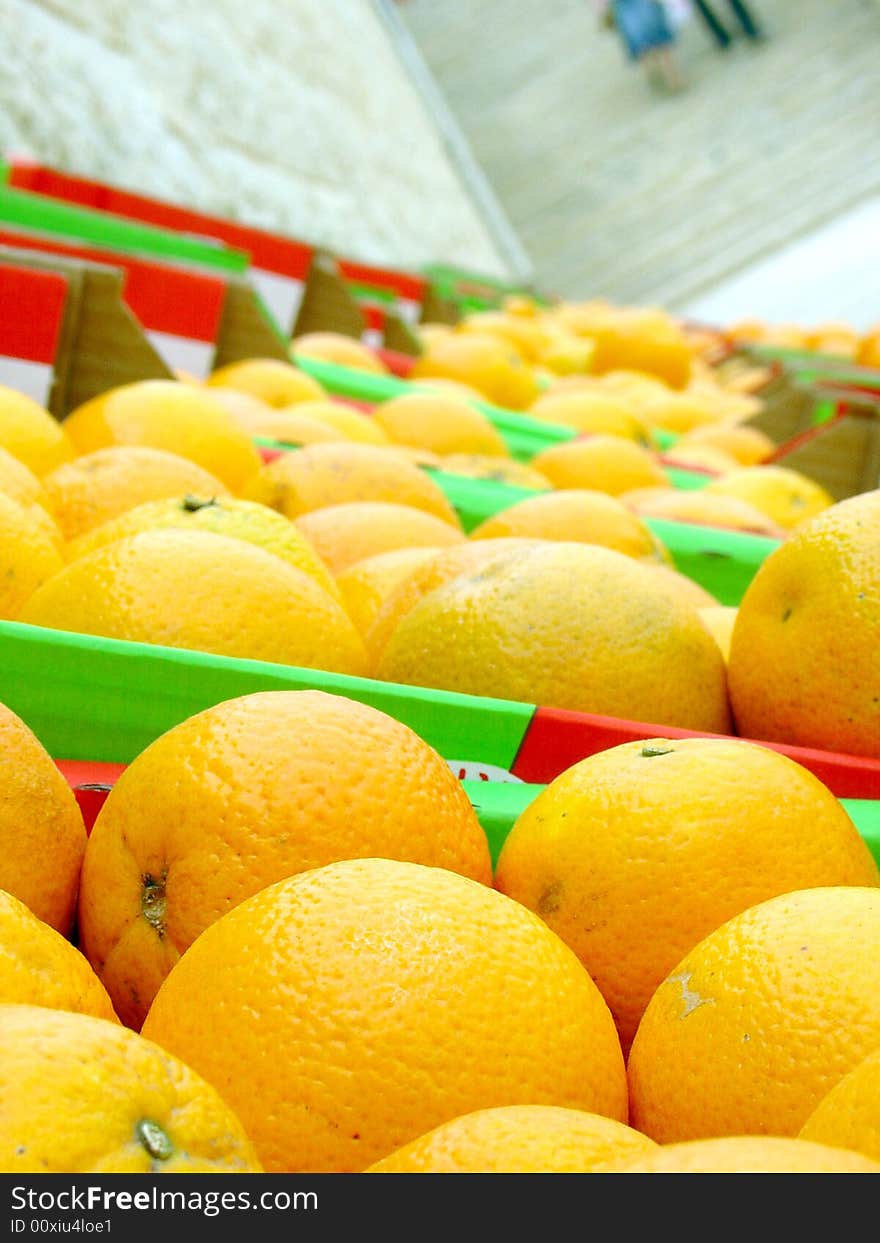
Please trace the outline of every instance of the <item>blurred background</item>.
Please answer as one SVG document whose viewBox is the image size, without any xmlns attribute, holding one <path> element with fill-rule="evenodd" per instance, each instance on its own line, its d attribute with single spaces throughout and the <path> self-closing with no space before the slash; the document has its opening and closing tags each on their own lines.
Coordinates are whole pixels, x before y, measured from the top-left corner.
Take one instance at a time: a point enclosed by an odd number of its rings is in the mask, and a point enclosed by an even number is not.
<svg viewBox="0 0 880 1243">
<path fill-rule="evenodd" d="M 880 3 L 875 0 L 761 0 L 752 7 L 767 37 L 758 45 L 737 36 L 723 52 L 694 12 L 678 30 L 675 50 L 685 87 L 674 95 L 653 90 L 588 0 L 248 0 L 182 7 L 174 0 L 89 0 L 0 0 L 0 149 L 78 173 L 288 233 L 367 262 L 416 268 L 443 260 L 554 295 L 656 305 L 719 325 L 752 313 L 774 323 L 844 320 L 862 331 L 877 320 L 880 286 Z M 726 3 L 715 6 L 735 34 Z"/>
</svg>

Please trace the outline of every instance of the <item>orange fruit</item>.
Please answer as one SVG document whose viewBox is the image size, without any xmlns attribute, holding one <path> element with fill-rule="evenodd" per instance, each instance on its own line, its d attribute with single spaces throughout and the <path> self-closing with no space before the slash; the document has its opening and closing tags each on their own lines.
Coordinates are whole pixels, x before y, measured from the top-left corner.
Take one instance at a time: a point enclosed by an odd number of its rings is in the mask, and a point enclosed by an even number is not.
<svg viewBox="0 0 880 1243">
<path fill-rule="evenodd" d="M 507 549 L 491 567 L 462 574 L 430 592 L 399 621 L 377 661 L 376 675 L 379 679 L 715 732 L 727 732 L 729 724 L 724 663 L 719 649 L 692 607 L 658 577 L 653 567 L 606 548 L 573 542 L 539 541 L 532 546 Z"/>
<path fill-rule="evenodd" d="M 464 397 L 468 399 L 485 400 L 484 396 L 477 388 L 463 382 L 446 377 L 437 376 L 427 379 L 409 382 L 409 389 L 413 391 L 435 393 Z M 420 330 L 425 326 L 420 326 Z"/>
<path fill-rule="evenodd" d="M 62 425 L 45 408 L 23 393 L 0 384 L 0 446 L 30 469 L 38 478 L 74 456 L 74 448 L 67 434 L 66 425 Z"/>
<path fill-rule="evenodd" d="M 424 449 L 440 455 L 456 452 L 476 453 L 508 458 L 509 452 L 503 437 L 487 417 L 468 400 L 453 395 L 424 392 L 412 392 L 391 398 L 375 406 L 374 417 L 391 441 Z"/>
<path fill-rule="evenodd" d="M 187 494 L 150 501 L 138 505 L 86 532 L 68 545 L 68 558 L 73 560 L 125 537 L 149 530 L 174 528 L 203 530 L 244 540 L 270 552 L 309 575 L 332 596 L 340 598 L 334 578 L 309 541 L 289 519 L 264 505 L 236 497 Z"/>
<path fill-rule="evenodd" d="M 699 609 L 700 617 L 718 643 L 724 657 L 727 662 L 729 657 L 732 633 L 738 610 L 737 606 L 708 605 Z"/>
<path fill-rule="evenodd" d="M 569 392 L 551 393 L 539 397 L 527 411 L 531 417 L 557 424 L 572 427 L 583 433 L 616 435 L 646 446 L 650 444 L 644 425 L 629 405 L 619 398 L 586 389 L 575 389 Z"/>
<path fill-rule="evenodd" d="M 325 399 L 326 394 L 322 385 L 292 363 L 270 358 L 247 358 L 230 363 L 214 370 L 206 380 L 207 387 L 231 388 L 255 397 L 271 407 L 285 407 L 299 402 Z"/>
<path fill-rule="evenodd" d="M 496 867 L 495 886 L 536 912 L 571 946 L 600 988 L 615 1017 L 624 1051 L 628 1050 L 645 1007 L 658 986 L 693 946 L 734 914 L 780 893 L 822 885 L 880 885 L 880 872 L 866 844 L 838 800 L 811 772 L 783 755 L 742 739 L 651 739 L 620 744 L 579 761 L 551 781 L 518 817 L 501 848 Z"/>
<path fill-rule="evenodd" d="M 88 1015 L 28 1005 L 0 1005 L 0 1038 L 4 1052 L 0 1074 L 0 1091 L 4 1104 L 0 1133 L 0 1167 L 10 1173 L 54 1174 L 261 1173 L 261 1168 L 242 1126 L 215 1089 L 167 1052 L 117 1023 Z M 64 1108 L 64 1125 L 59 1127 L 58 1108 Z"/>
<path fill-rule="evenodd" d="M 53 537 L 45 522 L 46 514 L 39 506 L 25 508 L 0 491 L 0 619 L 17 620 L 25 604 L 39 587 L 63 568 L 64 562 L 57 535 Z"/>
<path fill-rule="evenodd" d="M 693 470 L 709 472 L 715 475 L 722 475 L 739 468 L 739 464 L 731 455 L 712 445 L 687 443 L 674 445 L 662 450 L 664 464 L 675 466 L 683 470 Z"/>
<path fill-rule="evenodd" d="M 120 386 L 80 406 L 67 417 L 64 425 L 80 456 L 113 445 L 145 446 L 174 453 L 199 465 L 234 493 L 238 493 L 247 479 L 259 469 L 261 460 L 251 440 L 221 403 L 215 401 L 207 388 L 188 385 L 175 380 L 143 380 Z"/>
<path fill-rule="evenodd" d="M 452 506 L 436 482 L 421 469 L 391 448 L 345 442 L 313 446 L 283 454 L 266 464 L 252 480 L 244 495 L 278 510 L 290 518 L 327 506 L 356 501 L 381 501 L 411 506 L 436 515 L 460 530 L 460 524 Z"/>
<path fill-rule="evenodd" d="M 531 369 L 524 363 L 519 353 L 509 344 L 491 333 L 468 331 L 440 335 L 428 340 L 422 352 L 416 359 L 410 373 L 411 380 L 416 381 L 437 377 L 452 379 L 476 389 L 484 399 L 498 406 L 516 410 L 527 410 L 541 391 Z"/>
<path fill-rule="evenodd" d="M 701 612 L 703 609 L 716 606 L 719 602 L 703 586 L 678 570 L 671 564 L 653 563 L 648 562 L 648 568 L 662 579 L 667 588 L 672 590 L 676 597 L 683 603 Z"/>
<path fill-rule="evenodd" d="M 438 516 L 410 505 L 379 501 L 355 501 L 350 503 L 329 505 L 294 518 L 294 524 L 315 550 L 334 576 L 367 557 L 401 548 L 437 548 L 463 543 L 466 538 L 463 532 Z"/>
<path fill-rule="evenodd" d="M 445 472 L 481 479 L 487 479 L 533 490 L 549 490 L 551 486 L 550 481 L 537 470 L 528 464 L 513 459 L 481 454 L 456 453 L 445 455 L 438 460 L 437 466 Z"/>
<path fill-rule="evenodd" d="M 253 437 L 261 437 L 297 446 L 307 444 L 331 442 L 349 439 L 344 433 L 323 421 L 311 417 L 300 409 L 313 403 L 302 402 L 282 409 L 269 407 L 259 421 L 254 420 L 247 433 Z"/>
<path fill-rule="evenodd" d="M 555 488 L 570 488 L 598 490 L 615 496 L 638 487 L 669 485 L 669 480 L 654 452 L 623 437 L 606 434 L 596 434 L 556 444 L 542 450 L 531 459 L 531 464 L 549 479 Z"/>
<path fill-rule="evenodd" d="M 759 1135 L 712 1138 L 660 1145 L 649 1153 L 631 1160 L 627 1158 L 605 1167 L 606 1173 L 663 1174 L 833 1174 L 880 1173 L 880 1163 L 833 1146 L 795 1138 Z"/>
<path fill-rule="evenodd" d="M 493 566 L 513 549 L 539 543 L 535 540 L 498 538 L 500 539 L 474 541 L 468 540 L 438 550 L 399 582 L 378 605 L 373 621 L 366 635 L 366 644 L 371 658 L 374 662 L 384 649 L 391 635 L 404 616 L 434 589 L 463 574 L 491 573 Z"/>
<path fill-rule="evenodd" d="M 202 530 L 159 529 L 125 537 L 72 561 L 29 598 L 19 619 L 38 626 L 115 638 L 357 675 L 365 672 L 365 655 L 362 643 L 341 605 L 308 574 L 258 546 L 241 539 Z"/>
<path fill-rule="evenodd" d="M 867 331 L 861 338 L 858 348 L 855 361 L 859 365 L 875 369 L 880 369 L 880 323 Z"/>
<path fill-rule="evenodd" d="M 705 488 L 711 493 L 741 499 L 763 512 L 780 527 L 789 530 L 833 505 L 834 499 L 823 486 L 796 471 L 778 465 L 758 465 L 742 467 L 708 483 Z"/>
<path fill-rule="evenodd" d="M 686 953 L 651 996 L 633 1040 L 628 1063 L 631 1105 L 630 1124 L 662 1143 L 717 1136 L 750 1134 L 796 1136 L 825 1093 L 880 1044 L 880 960 L 876 952 L 880 930 L 880 888 L 848 885 L 795 890 L 758 903 L 727 920 Z"/>
<path fill-rule="evenodd" d="M 368 633 L 382 604 L 392 590 L 414 570 L 432 558 L 441 549 L 435 545 L 423 547 L 403 547 L 365 557 L 340 572 L 336 581 L 345 608 L 363 638 Z"/>
<path fill-rule="evenodd" d="M 106 986 L 124 1023 L 139 1028 L 162 980 L 200 933 L 239 902 L 279 879 L 340 859 L 376 855 L 444 867 L 491 885 L 491 864 L 486 836 L 462 786 L 442 757 L 410 728 L 374 708 L 334 694 L 317 691 L 267 691 L 224 701 L 171 728 L 143 750 L 121 774 L 98 814 L 85 851 L 78 922 L 84 952 Z"/>
<path fill-rule="evenodd" d="M 624 1122 L 627 1110 L 625 1070 L 614 1023 L 598 989 L 568 947 L 532 912 L 486 885 L 441 867 L 379 858 L 343 860 L 304 872 L 262 889 L 208 927 L 179 960 L 157 993 L 142 1031 L 222 1089 L 250 1135 L 268 1172 L 358 1172 L 442 1123 L 476 1109 L 512 1104 L 553 1105 L 587 1110 Z"/>
<path fill-rule="evenodd" d="M 470 538 L 475 540 L 517 536 L 553 540 L 575 541 L 612 548 L 636 559 L 656 562 L 666 559 L 661 543 L 640 518 L 616 498 L 602 492 L 583 489 L 570 489 L 542 493 L 517 502 L 489 517 L 472 529 Z"/>
<path fill-rule="evenodd" d="M 686 433 L 697 427 L 717 424 L 720 417 L 705 398 L 696 397 L 689 393 L 669 393 L 641 402 L 638 407 L 639 416 L 649 427 L 677 433 Z"/>
<path fill-rule="evenodd" d="M 48 516 L 52 514 L 51 502 L 41 480 L 27 465 L 8 450 L 0 446 L 0 491 L 25 508 L 36 507 L 42 508 Z"/>
<path fill-rule="evenodd" d="M 21 718 L 6 706 L 0 703 L 0 761 L 3 795 L 0 805 L 0 888 L 22 901 L 42 920 L 66 936 L 72 929 L 81 865 L 86 843 L 86 829 L 75 795 L 44 746 Z"/>
<path fill-rule="evenodd" d="M 473 311 L 464 316 L 457 325 L 457 332 L 495 335 L 504 343 L 510 345 L 525 363 L 536 363 L 549 342 L 548 330 L 543 327 L 538 317 L 525 317 L 507 314 L 504 310 Z"/>
<path fill-rule="evenodd" d="M 224 496 L 228 494 L 226 487 L 216 476 L 189 459 L 163 449 L 146 446 L 117 445 L 87 453 L 47 474 L 44 484 L 59 527 L 67 540 L 73 542 L 86 533 L 146 502 L 192 493 L 201 496 Z"/>
<path fill-rule="evenodd" d="M 358 442 L 382 446 L 391 445 L 391 441 L 376 419 L 371 415 L 338 401 L 325 400 L 304 402 L 295 407 L 301 414 L 342 434 L 341 438 Z"/>
<path fill-rule="evenodd" d="M 659 1146 L 624 1123 L 605 1116 L 557 1106 L 525 1104 L 477 1110 L 451 1120 L 416 1139 L 366 1169 L 364 1173 L 577 1173 L 603 1169 L 607 1163 L 651 1152 Z"/>
<path fill-rule="evenodd" d="M 617 310 L 601 319 L 597 317 L 589 327 L 589 335 L 596 345 L 590 369 L 597 374 L 619 369 L 643 372 L 662 380 L 673 389 L 683 389 L 690 380 L 693 354 L 685 336 L 663 315 L 659 315 L 644 308 L 626 308 Z"/>
<path fill-rule="evenodd" d="M 877 662 L 880 642 L 880 488 L 840 501 L 796 530 L 762 562 L 742 598 L 732 636 L 729 667 L 732 701 L 739 732 L 760 738 L 880 758 L 880 696 L 878 692 Z"/>
<path fill-rule="evenodd" d="M 709 445 L 718 448 L 731 456 L 742 466 L 758 465 L 767 460 L 776 450 L 775 442 L 765 433 L 758 428 L 744 425 L 717 424 L 694 428 L 683 436 L 677 443 L 681 447 L 692 444 Z"/>
<path fill-rule="evenodd" d="M 294 337 L 291 343 L 291 350 L 295 360 L 299 357 L 313 358 L 342 366 L 380 374 L 387 374 L 389 369 L 379 356 L 363 342 L 354 337 L 331 330 L 304 333 Z"/>
<path fill-rule="evenodd" d="M 880 1046 L 879 1046 L 838 1081 L 818 1103 L 799 1131 L 800 1138 L 841 1148 L 852 1149 L 880 1163 Z"/>
<path fill-rule="evenodd" d="M 41 919 L 26 904 L 0 888 L 0 1002 L 79 1012 L 119 1023 L 108 994 L 84 955 L 63 935 Z"/>
<path fill-rule="evenodd" d="M 644 516 L 738 530 L 782 540 L 788 532 L 775 523 L 761 510 L 739 497 L 722 495 L 707 488 L 684 489 L 668 486 L 662 487 L 634 489 L 621 494 L 619 499 L 638 514 Z"/>
<path fill-rule="evenodd" d="M 257 434 L 257 429 L 275 408 L 254 394 L 235 388 L 215 384 L 210 387 L 211 397 L 222 405 L 232 417 L 236 424 L 251 435 Z"/>
</svg>

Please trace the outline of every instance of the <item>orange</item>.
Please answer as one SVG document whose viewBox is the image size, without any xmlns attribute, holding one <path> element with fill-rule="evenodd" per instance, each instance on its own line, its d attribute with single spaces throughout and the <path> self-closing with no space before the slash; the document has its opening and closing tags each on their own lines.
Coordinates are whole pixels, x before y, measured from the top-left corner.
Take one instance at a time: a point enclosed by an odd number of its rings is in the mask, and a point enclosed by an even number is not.
<svg viewBox="0 0 880 1243">
<path fill-rule="evenodd" d="M 65 427 L 79 455 L 112 445 L 137 445 L 166 450 L 194 462 L 217 478 L 233 493 L 239 493 L 245 483 L 259 468 L 261 460 L 251 440 L 221 403 L 214 400 L 208 388 L 191 386 L 175 380 L 143 380 L 120 386 L 77 408 L 66 418 Z"/>
<path fill-rule="evenodd" d="M 701 612 L 703 609 L 716 606 L 718 602 L 703 586 L 680 571 L 671 564 L 654 563 L 652 566 L 649 562 L 649 568 L 658 576 L 662 578 L 666 586 L 671 589 L 679 600 Z"/>
<path fill-rule="evenodd" d="M 463 532 L 438 516 L 409 505 L 380 501 L 354 501 L 313 510 L 295 519 L 294 524 L 315 550 L 334 576 L 367 557 L 401 548 L 437 548 L 463 543 L 466 538 Z"/>
<path fill-rule="evenodd" d="M 742 598 L 732 636 L 729 667 L 732 701 L 739 732 L 755 737 L 880 758 L 880 694 L 878 690 L 878 655 L 880 644 L 880 488 L 837 503 L 796 530 L 762 562 Z"/>
<path fill-rule="evenodd" d="M 21 392 L 0 384 L 0 445 L 32 471 L 38 478 L 74 456 L 74 448 L 67 434 L 66 427 L 60 423 L 42 406 Z"/>
<path fill-rule="evenodd" d="M 336 580 L 345 608 L 363 638 L 367 635 L 383 602 L 395 587 L 414 570 L 432 558 L 441 549 L 435 545 L 423 547 L 405 547 L 371 555 L 353 563 L 339 574 Z"/>
<path fill-rule="evenodd" d="M 449 394 L 413 392 L 391 398 L 375 406 L 374 417 L 391 441 L 424 449 L 441 455 L 455 452 L 476 453 L 508 458 L 509 452 L 503 437 L 487 417 L 468 400 Z"/>
<path fill-rule="evenodd" d="M 510 549 L 489 567 L 462 574 L 431 591 L 399 621 L 377 661 L 376 675 L 379 679 L 715 732 L 728 732 L 729 722 L 724 662 L 719 649 L 692 606 L 660 579 L 654 568 L 607 548 L 572 542 L 542 541 L 530 546 Z"/>
<path fill-rule="evenodd" d="M 445 472 L 481 479 L 486 479 L 533 490 L 547 490 L 551 488 L 550 481 L 537 470 L 528 464 L 509 458 L 503 458 L 491 455 L 467 453 L 452 453 L 438 459 L 437 466 Z"/>
<path fill-rule="evenodd" d="M 64 562 L 57 537 L 47 528 L 45 511 L 36 506 L 25 508 L 0 491 L 0 619 L 17 620 L 25 604 L 39 587 L 63 568 Z"/>
<path fill-rule="evenodd" d="M 756 427 L 742 425 L 717 424 L 694 428 L 681 437 L 678 443 L 680 447 L 693 444 L 710 445 L 720 449 L 731 456 L 743 466 L 757 465 L 767 460 L 776 450 L 775 442 L 765 433 Z"/>
<path fill-rule="evenodd" d="M 172 969 L 153 1002 L 142 1031 L 222 1089 L 245 1126 L 267 1172 L 359 1172 L 424 1133 L 461 1114 L 498 1105 L 553 1105 L 595 1112 L 625 1123 L 628 1108 L 621 1047 L 606 1003 L 572 952 L 532 912 L 486 885 L 443 868 L 394 859 L 344 859 L 288 878 L 261 890 L 207 928 Z"/>
<path fill-rule="evenodd" d="M 828 1090 L 880 1044 L 880 890 L 876 886 L 821 886 L 782 894 L 745 909 L 715 929 L 684 956 L 655 991 L 646 1007 L 632 1045 L 628 1064 L 631 1099 L 630 1124 L 663 1144 L 715 1136 L 752 1134 L 795 1136 Z"/>
<path fill-rule="evenodd" d="M 693 354 L 685 335 L 665 317 L 643 308 L 626 308 L 613 311 L 602 320 L 597 318 L 590 327 L 589 335 L 596 345 L 590 369 L 598 374 L 620 369 L 643 372 L 662 380 L 672 388 L 681 389 L 687 385 L 691 376 Z"/>
<path fill-rule="evenodd" d="M 701 426 L 717 424 L 720 416 L 705 398 L 696 397 L 689 393 L 671 393 L 641 402 L 638 407 L 639 415 L 648 426 L 671 432 L 684 433 Z"/>
<path fill-rule="evenodd" d="M 381 446 L 390 445 L 391 441 L 376 419 L 371 415 L 338 401 L 325 400 L 304 402 L 295 408 L 299 413 L 340 433 L 344 439 Z"/>
<path fill-rule="evenodd" d="M 541 391 L 532 371 L 523 361 L 519 353 L 509 344 L 491 333 L 468 331 L 440 335 L 428 340 L 412 367 L 410 377 L 414 382 L 437 377 L 456 380 L 477 389 L 484 399 L 498 406 L 516 410 L 527 410 Z"/>
<path fill-rule="evenodd" d="M 445 1123 L 399 1149 L 368 1168 L 364 1173 L 577 1173 L 603 1169 L 607 1163 L 654 1152 L 658 1144 L 611 1117 L 550 1105 L 510 1105 L 474 1111 Z"/>
<path fill-rule="evenodd" d="M 549 342 L 549 331 L 542 326 L 539 317 L 527 317 L 511 315 L 502 310 L 471 311 L 456 325 L 459 333 L 473 332 L 497 336 L 502 342 L 511 346 L 525 363 L 537 363 Z"/>
<path fill-rule="evenodd" d="M 292 519 L 321 507 L 355 501 L 382 501 L 411 506 L 435 515 L 460 529 L 460 524 L 452 506 L 436 482 L 415 464 L 407 460 L 394 449 L 346 442 L 311 446 L 281 455 L 264 466 L 246 490 L 246 497 L 269 505 Z"/>
<path fill-rule="evenodd" d="M 70 563 L 31 596 L 20 615 L 20 620 L 40 626 L 113 638 L 358 675 L 365 672 L 365 655 L 361 641 L 341 605 L 308 574 L 258 546 L 238 538 L 202 530 L 159 529 L 124 537 Z"/>
<path fill-rule="evenodd" d="M 259 399 L 271 407 L 285 407 L 298 402 L 324 399 L 326 395 L 324 388 L 319 382 L 293 364 L 278 359 L 266 358 L 248 358 L 235 361 L 215 369 L 207 379 L 206 384 L 212 388 L 216 386 L 235 389 Z"/>
<path fill-rule="evenodd" d="M 211 386 L 210 391 L 212 398 L 223 406 L 232 417 L 235 423 L 251 436 L 261 434 L 259 429 L 271 420 L 276 408 L 254 394 L 238 389 L 216 384 Z"/>
<path fill-rule="evenodd" d="M 620 744 L 575 763 L 546 786 L 516 820 L 500 851 L 495 876 L 496 887 L 540 914 L 577 954 L 604 995 L 614 1015 L 625 1053 L 654 990 L 692 947 L 731 916 L 776 894 L 821 885 L 880 885 L 880 873 L 870 851 L 840 803 L 812 773 L 785 756 L 743 739 L 651 739 Z"/>
<path fill-rule="evenodd" d="M 606 1173 L 665 1174 L 831 1174 L 880 1173 L 880 1163 L 830 1145 L 809 1142 L 803 1139 L 760 1135 L 711 1138 L 657 1146 L 654 1150 L 633 1160 L 625 1159 L 604 1168 Z"/>
<path fill-rule="evenodd" d="M 832 1086 L 800 1128 L 799 1136 L 804 1139 L 837 1147 L 851 1149 L 880 1162 L 880 1046 Z"/>
<path fill-rule="evenodd" d="M 255 418 L 248 429 L 248 434 L 252 437 L 261 437 L 297 446 L 305 444 L 330 442 L 349 439 L 346 435 L 336 428 L 303 412 L 300 407 L 309 406 L 313 403 L 301 402 L 282 409 L 268 407 L 258 422 Z"/>
<path fill-rule="evenodd" d="M 858 348 L 855 361 L 860 365 L 874 369 L 880 369 L 880 323 L 878 325 L 868 330 L 861 338 Z"/>
<path fill-rule="evenodd" d="M 113 1022 L 118 1022 L 108 994 L 83 954 L 63 935 L 41 919 L 27 905 L 0 888 L 0 1002 L 35 1006 L 84 1013 Z"/>
<path fill-rule="evenodd" d="M 538 544 L 535 540 L 499 538 L 490 540 L 466 541 L 438 550 L 399 582 L 378 605 L 373 621 L 366 635 L 366 644 L 371 658 L 374 662 L 384 649 L 391 635 L 404 616 L 430 592 L 461 574 L 477 574 L 491 571 L 492 567 L 507 556 L 514 548 Z"/>
<path fill-rule="evenodd" d="M 58 524 L 65 538 L 72 542 L 86 533 L 146 502 L 191 493 L 202 496 L 224 496 L 228 494 L 224 484 L 202 466 L 179 454 L 147 446 L 117 445 L 87 453 L 49 473 L 44 482 Z"/>
<path fill-rule="evenodd" d="M 336 331 L 328 330 L 304 333 L 294 337 L 291 343 L 291 350 L 295 360 L 299 357 L 312 358 L 347 367 L 379 374 L 388 374 L 388 368 L 379 356 L 363 342 L 354 337 Z"/>
<path fill-rule="evenodd" d="M 36 507 L 42 508 L 49 516 L 52 512 L 51 502 L 42 482 L 27 465 L 8 450 L 0 446 L 0 491 L 25 508 Z"/>
<path fill-rule="evenodd" d="M 73 560 L 122 538 L 148 530 L 173 528 L 204 530 L 241 539 L 273 553 L 310 576 L 331 595 L 340 598 L 334 579 L 310 542 L 289 519 L 264 505 L 236 497 L 196 495 L 188 493 L 138 505 L 90 530 L 68 545 L 68 558 Z"/>
<path fill-rule="evenodd" d="M 708 605 L 699 609 L 701 618 L 717 641 L 726 661 L 729 657 L 732 633 L 738 610 L 736 606 Z"/>
<path fill-rule="evenodd" d="M 518 536 L 554 540 L 574 541 L 605 546 L 637 559 L 658 562 L 666 559 L 662 545 L 642 520 L 617 499 L 603 492 L 587 490 L 571 489 L 545 492 L 517 502 L 486 519 L 471 530 L 471 538 L 476 540 Z"/>
<path fill-rule="evenodd" d="M 164 733 L 136 757 L 119 777 L 95 820 L 83 866 L 79 924 L 84 951 L 107 988 L 122 1020 L 139 1028 L 161 981 L 201 932 L 239 902 L 279 879 L 340 859 L 376 855 L 444 867 L 491 885 L 491 865 L 486 837 L 463 787 L 442 757 L 410 728 L 378 710 L 341 696 L 317 691 L 270 691 L 230 699 L 199 713 Z"/>
<path fill-rule="evenodd" d="M 557 424 L 572 427 L 581 433 L 617 435 L 646 446 L 650 443 L 644 425 L 629 405 L 619 399 L 585 389 L 542 395 L 527 411 L 531 417 Z"/>
<path fill-rule="evenodd" d="M 764 512 L 748 502 L 734 496 L 721 495 L 706 488 L 684 489 L 667 486 L 651 488 L 638 488 L 621 494 L 620 500 L 640 515 L 738 530 L 782 540 L 788 532 L 771 520 Z"/>
<path fill-rule="evenodd" d="M 654 452 L 623 437 L 606 434 L 598 434 L 556 444 L 542 450 L 531 459 L 531 464 L 549 479 L 555 488 L 593 489 L 615 496 L 638 487 L 669 485 L 669 480 Z"/>
<path fill-rule="evenodd" d="M 6 706 L 0 703 L 0 766 L 3 794 L 0 803 L 0 888 L 27 904 L 39 918 L 66 936 L 72 929 L 81 865 L 86 843 L 86 828 L 74 794 L 46 749 L 23 720 Z"/>
<path fill-rule="evenodd" d="M 755 466 L 741 467 L 706 485 L 708 492 L 744 500 L 764 513 L 780 527 L 789 530 L 833 505 L 834 499 L 823 486 L 797 471 L 777 465 L 760 464 Z"/>
<path fill-rule="evenodd" d="M 261 1173 L 261 1168 L 241 1124 L 213 1088 L 182 1063 L 135 1033 L 106 1019 L 28 1005 L 0 1005 L 0 1037 L 4 1053 L 0 1070 L 0 1091 L 4 1104 L 0 1134 L 0 1168 L 9 1173 L 68 1174 L 95 1173 Z"/>
<path fill-rule="evenodd" d="M 716 476 L 726 474 L 739 468 L 739 464 L 731 455 L 713 445 L 687 443 L 685 444 L 676 444 L 662 450 L 664 464 L 673 465 L 681 469 L 708 472 Z"/>
</svg>

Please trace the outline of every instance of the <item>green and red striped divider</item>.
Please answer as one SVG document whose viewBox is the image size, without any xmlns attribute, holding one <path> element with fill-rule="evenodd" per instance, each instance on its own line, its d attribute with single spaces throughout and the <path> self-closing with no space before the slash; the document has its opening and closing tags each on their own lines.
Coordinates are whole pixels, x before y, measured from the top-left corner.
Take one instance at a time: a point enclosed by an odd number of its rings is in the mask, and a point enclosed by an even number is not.
<svg viewBox="0 0 880 1243">
<path fill-rule="evenodd" d="M 654 737 L 711 737 L 716 735 L 664 725 L 354 677 L 251 660 L 65 632 L 13 622 L 0 622 L 4 658 L 0 674 L 0 700 L 28 724 L 73 784 L 87 817 L 93 817 L 120 770 L 162 733 L 193 714 L 222 701 L 252 692 L 285 689 L 320 689 L 366 703 L 407 724 L 442 755 L 466 784 L 480 818 L 494 821 L 497 833 L 506 821 L 500 806 L 516 807 L 517 795 L 494 788 L 512 783 L 538 788 L 582 758 L 623 742 Z M 852 802 L 855 819 L 876 830 L 880 791 L 880 760 L 778 743 L 761 743 L 801 763 L 823 781 L 838 798 Z"/>
</svg>

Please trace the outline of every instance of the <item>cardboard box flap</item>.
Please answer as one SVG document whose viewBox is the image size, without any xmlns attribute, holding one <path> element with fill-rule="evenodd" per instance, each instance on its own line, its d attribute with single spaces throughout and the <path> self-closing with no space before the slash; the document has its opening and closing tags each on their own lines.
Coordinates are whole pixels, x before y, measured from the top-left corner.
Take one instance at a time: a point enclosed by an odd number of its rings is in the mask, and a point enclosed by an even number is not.
<svg viewBox="0 0 880 1243">
<path fill-rule="evenodd" d="M 96 247 L 72 245 L 52 238 L 0 226 L 0 244 L 118 267 L 123 273 L 123 298 L 142 326 L 148 338 L 172 370 L 182 369 L 201 379 L 209 373 L 213 365 L 227 285 L 220 278 L 176 265 L 151 261 Z"/>
<path fill-rule="evenodd" d="M 363 315 L 345 283 L 337 272 L 334 258 L 325 251 L 314 257 L 296 324 L 294 339 L 306 333 L 321 331 L 332 331 L 360 339 L 364 328 Z"/>
<path fill-rule="evenodd" d="M 64 257 L 0 246 L 0 262 L 6 261 L 18 267 L 63 275 L 67 283 L 67 297 L 55 361 L 55 376 L 47 408 L 61 421 L 77 406 L 112 387 L 139 380 L 173 378 L 172 372 L 146 337 L 140 324 L 122 298 L 123 274 L 121 269 Z"/>
<path fill-rule="evenodd" d="M 836 417 L 812 429 L 783 448 L 773 459 L 778 464 L 800 472 L 820 484 L 838 501 L 854 495 L 880 487 L 880 406 L 870 402 L 861 403 L 849 401 L 842 404 Z"/>
</svg>

